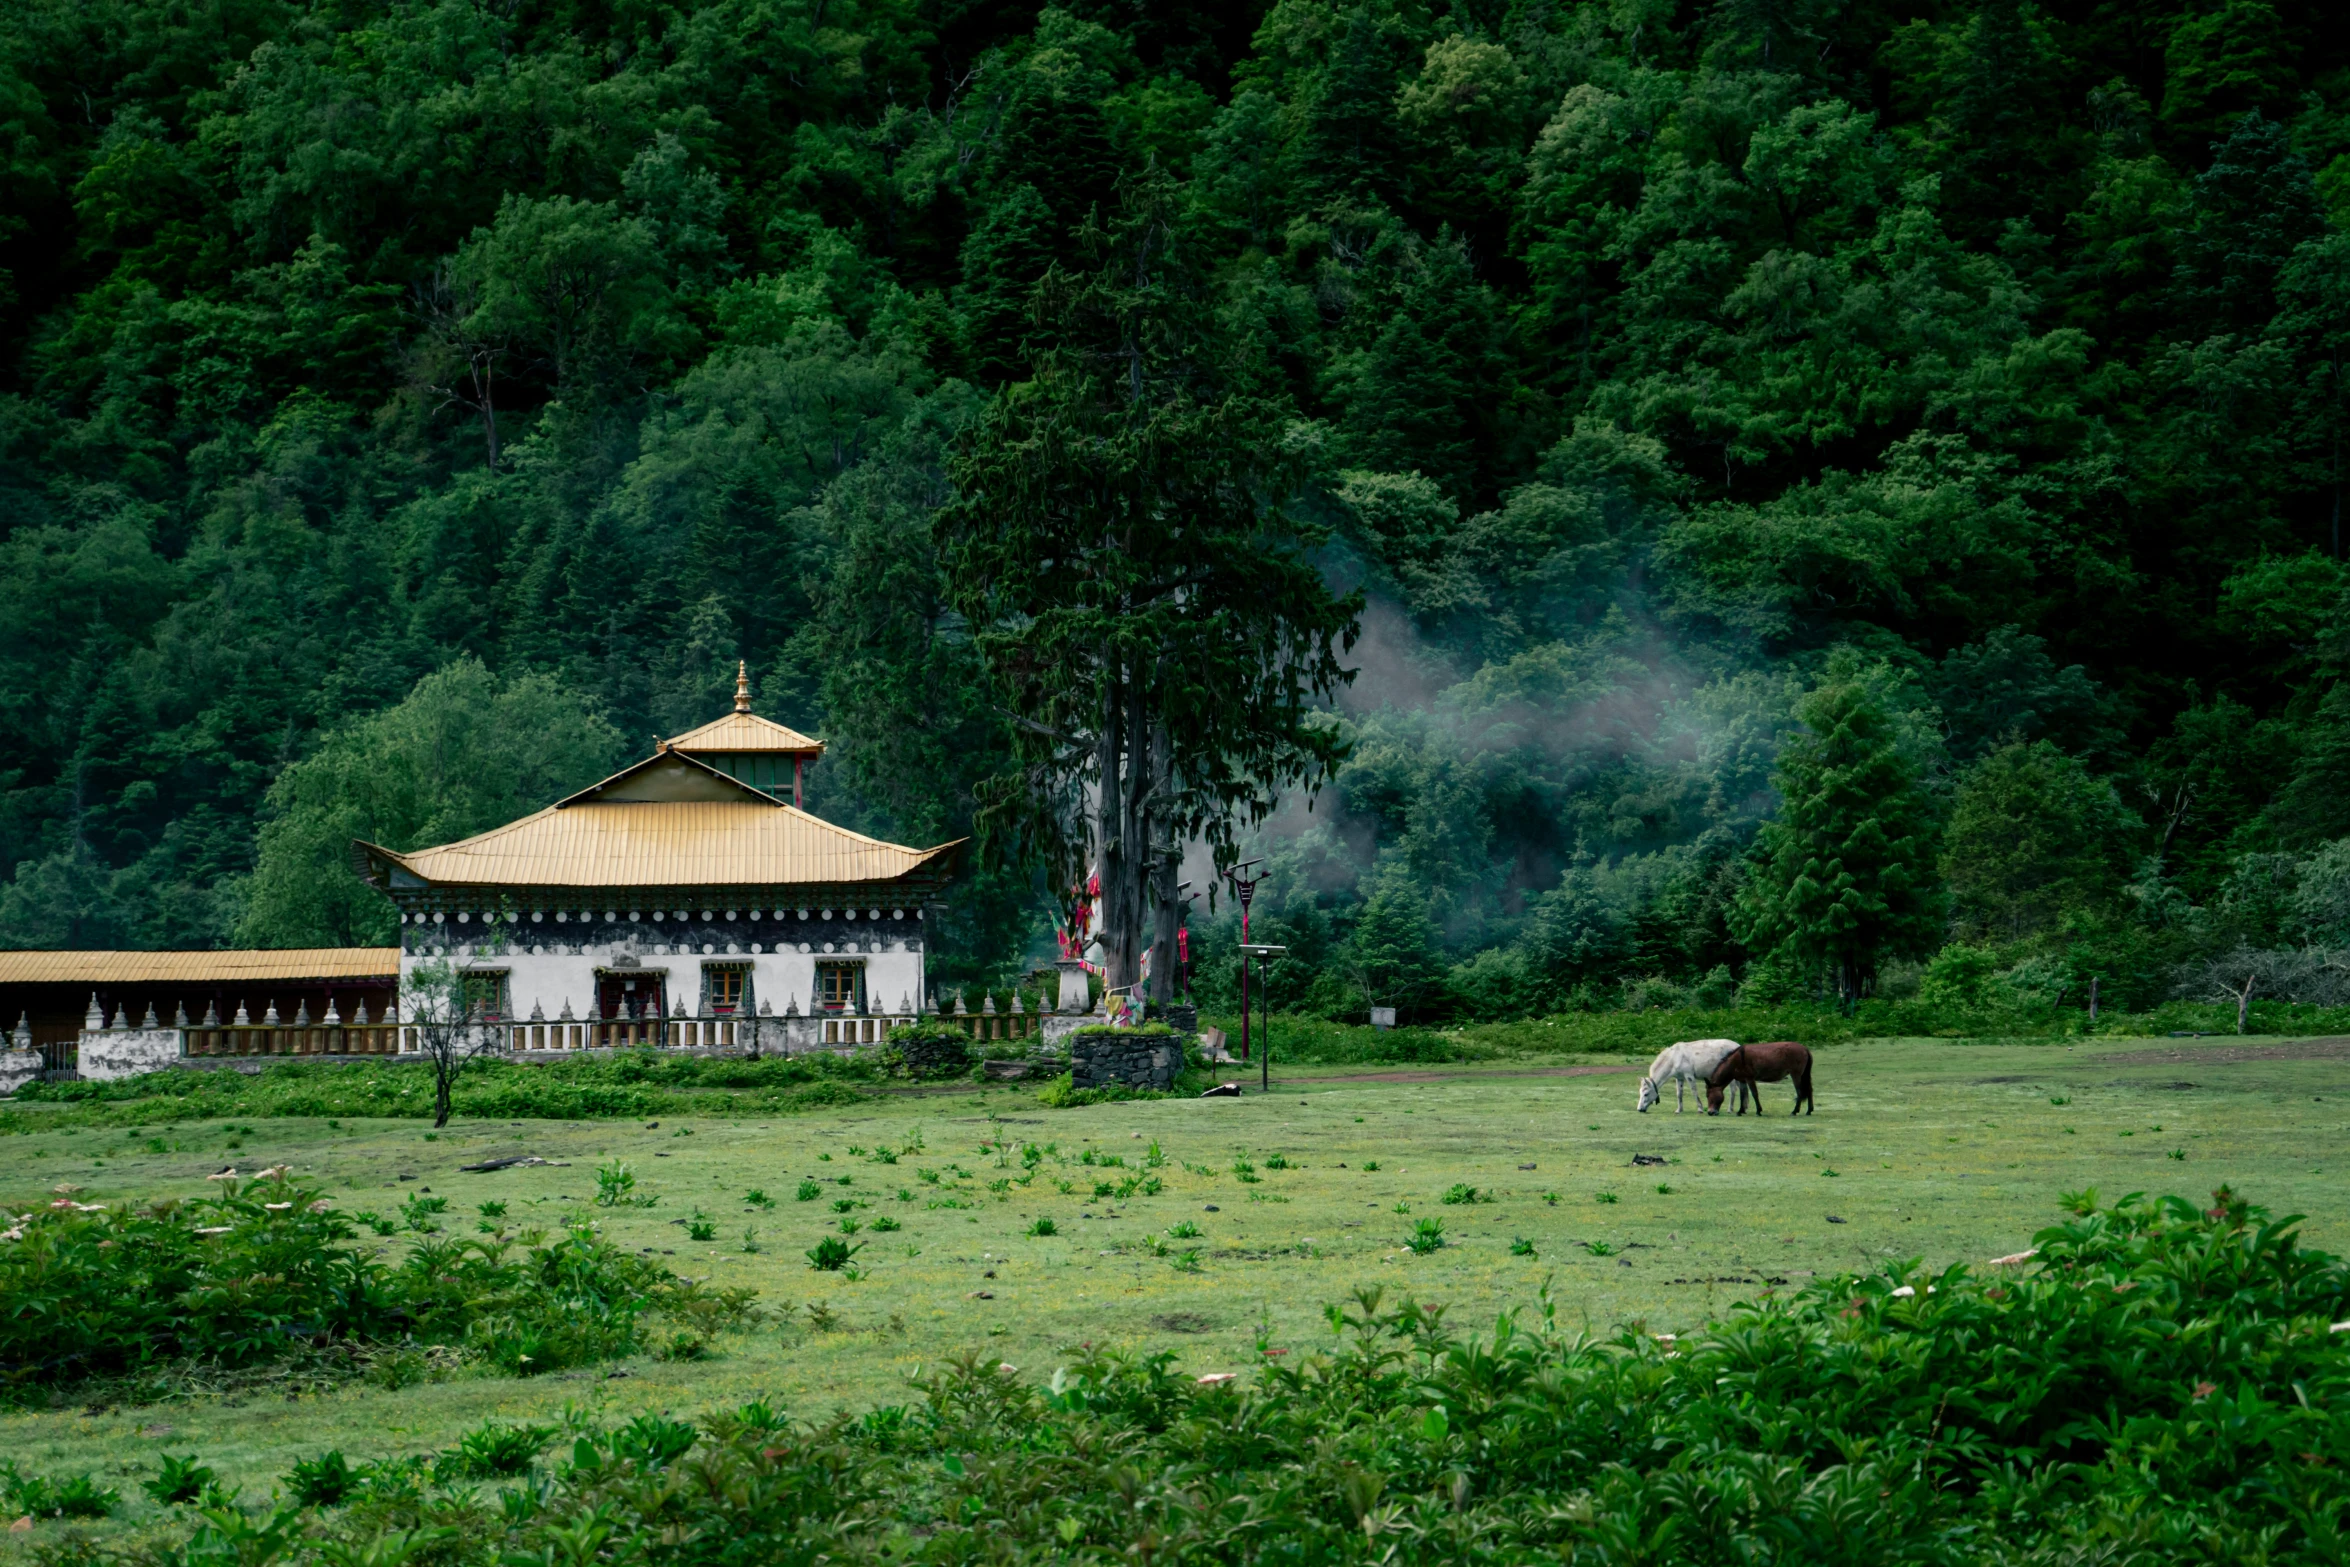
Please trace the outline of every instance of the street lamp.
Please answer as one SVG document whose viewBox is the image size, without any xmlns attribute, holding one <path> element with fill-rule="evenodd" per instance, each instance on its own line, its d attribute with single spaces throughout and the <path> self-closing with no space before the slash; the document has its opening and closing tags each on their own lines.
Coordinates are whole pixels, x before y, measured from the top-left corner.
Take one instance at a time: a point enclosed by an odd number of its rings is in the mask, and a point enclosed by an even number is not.
<svg viewBox="0 0 2350 1567">
<path fill-rule="evenodd" d="M 1241 947 L 1244 981 L 1244 1039 L 1246 1034 L 1245 989 L 1246 964 L 1249 957 L 1254 956 L 1259 960 L 1260 988 L 1264 996 L 1263 1007 L 1262 1051 L 1260 1058 L 1262 1092 L 1269 1092 L 1269 1059 L 1270 1055 L 1269 1010 L 1270 992 L 1265 972 L 1271 960 L 1286 953 L 1288 947 L 1279 945 L 1248 944 L 1244 942 Z"/>
</svg>

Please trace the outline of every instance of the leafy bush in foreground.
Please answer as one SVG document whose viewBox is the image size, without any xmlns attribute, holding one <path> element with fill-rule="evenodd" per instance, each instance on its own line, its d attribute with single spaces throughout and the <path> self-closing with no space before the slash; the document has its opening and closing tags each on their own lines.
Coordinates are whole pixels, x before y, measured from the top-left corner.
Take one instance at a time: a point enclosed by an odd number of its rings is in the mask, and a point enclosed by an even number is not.
<svg viewBox="0 0 2350 1567">
<path fill-rule="evenodd" d="M 525 1491 L 371 1489 L 342 1513 L 253 1517 L 216 1508 L 172 1561 L 350 1562 L 389 1540 L 433 1567 L 588 1560 L 588 1541 L 646 1567 L 815 1562 L 1125 1561 L 1445 1564 L 1561 1560 L 1579 1563 L 2337 1562 L 2350 1485 L 2350 1334 L 2329 1332 L 2350 1298 L 2350 1270 L 2296 1244 L 2292 1228 L 2222 1191 L 2207 1212 L 2181 1201 L 2072 1202 L 2072 1220 L 2043 1232 L 2029 1269 L 1922 1273 L 1907 1265 L 1824 1281 L 1675 1342 L 1629 1331 L 1605 1342 L 1561 1330 L 1548 1300 L 1530 1328 L 1507 1316 L 1484 1338 L 1455 1335 L 1438 1310 L 1364 1291 L 1328 1313 L 1333 1342 L 1320 1354 L 1263 1359 L 1252 1385 L 1225 1374 L 1178 1376 L 1171 1355 L 1092 1354 L 1040 1384 L 974 1353 L 929 1374 L 920 1404 L 793 1428 L 762 1404 L 646 1438 L 633 1428 L 575 1442 L 569 1467 Z"/>
<path fill-rule="evenodd" d="M 299 1347 L 400 1342 L 461 1345 L 478 1361 L 514 1374 L 532 1374 L 633 1352 L 641 1346 L 640 1318 L 663 1311 L 704 1332 L 741 1322 L 752 1294 L 691 1284 L 604 1241 L 583 1220 L 553 1242 L 520 1251 L 505 1237 L 422 1236 L 396 1267 L 353 1246 L 354 1229 L 315 1192 L 280 1175 L 223 1185 L 213 1198 L 113 1210 L 60 1195 L 49 1205 L 17 1216 L 0 1236 L 0 1386 L 23 1394 L 91 1376 L 130 1373 L 186 1358 L 234 1368 L 267 1360 Z"/>
</svg>

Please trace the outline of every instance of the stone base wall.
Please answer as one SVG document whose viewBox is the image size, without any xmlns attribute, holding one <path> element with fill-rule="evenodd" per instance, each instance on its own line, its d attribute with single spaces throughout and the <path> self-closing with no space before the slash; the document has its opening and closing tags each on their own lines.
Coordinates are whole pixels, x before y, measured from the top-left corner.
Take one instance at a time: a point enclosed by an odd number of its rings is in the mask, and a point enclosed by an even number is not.
<svg viewBox="0 0 2350 1567">
<path fill-rule="evenodd" d="M 1040 1017 L 1038 1024 L 1038 1055 L 1054 1059 L 1067 1059 L 1070 1050 L 1069 1037 L 1080 1029 L 1104 1026 L 1101 1017 L 1085 1015 L 1048 1014 Z"/>
<path fill-rule="evenodd" d="M 79 1040 L 76 1065 L 81 1080 L 114 1080 L 174 1067 L 182 1060 L 182 1031 L 176 1028 L 147 1029 L 84 1029 Z"/>
<path fill-rule="evenodd" d="M 932 1030 L 919 1032 L 901 1047 L 906 1066 L 919 1077 L 940 1076 L 967 1071 L 971 1060 L 969 1042 L 965 1036 L 944 1030 Z"/>
<path fill-rule="evenodd" d="M 45 1064 L 42 1054 L 36 1050 L 9 1050 L 0 1051 L 0 1095 L 12 1095 L 20 1088 L 43 1077 Z"/>
<path fill-rule="evenodd" d="M 1078 1089 L 1117 1086 L 1171 1091 L 1184 1062 L 1180 1037 L 1129 1032 L 1083 1035 L 1070 1041 L 1072 1086 Z"/>
</svg>

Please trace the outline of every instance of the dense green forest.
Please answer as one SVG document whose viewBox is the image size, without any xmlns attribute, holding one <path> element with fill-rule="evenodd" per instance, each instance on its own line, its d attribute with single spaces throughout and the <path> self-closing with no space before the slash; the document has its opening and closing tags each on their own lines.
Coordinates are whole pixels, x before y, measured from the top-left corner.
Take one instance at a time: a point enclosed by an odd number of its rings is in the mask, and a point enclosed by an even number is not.
<svg viewBox="0 0 2350 1567">
<path fill-rule="evenodd" d="M 958 450 L 1063 344 L 1056 306 L 1144 209 L 1192 304 L 1186 362 L 1275 412 L 1292 513 L 1333 589 L 1364 593 L 1362 635 L 1322 730 L 1330 772 L 1241 843 L 1271 870 L 1251 932 L 1294 944 L 1281 1000 L 1339 1015 L 1390 1001 L 1424 1017 L 1672 1000 L 1900 992 L 2146 1005 L 2182 987 L 2328 999 L 2350 979 L 2350 649 L 2341 519 L 2350 406 L 2350 38 L 2315 0 L 1718 0 L 993 4 L 983 0 L 15 0 L 0 13 L 0 857 L 0 945 L 291 945 L 384 939 L 390 913 L 350 877 L 343 842 L 427 843 L 495 824 L 722 710 L 745 658 L 763 711 L 828 738 L 810 805 L 857 827 L 928 843 L 965 833 L 1018 743 L 941 557 Z M 953 901 L 942 978 L 987 979 L 1045 948 L 1046 880 L 1013 852 L 985 859 Z M 1203 953 L 1229 950 L 1231 907 L 1194 910 Z"/>
</svg>

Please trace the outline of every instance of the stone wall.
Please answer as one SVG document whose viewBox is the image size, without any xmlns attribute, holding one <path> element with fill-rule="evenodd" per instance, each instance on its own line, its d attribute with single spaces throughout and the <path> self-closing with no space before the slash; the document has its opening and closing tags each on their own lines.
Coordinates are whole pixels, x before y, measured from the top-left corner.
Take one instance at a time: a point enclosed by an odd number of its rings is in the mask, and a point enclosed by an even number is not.
<svg viewBox="0 0 2350 1567">
<path fill-rule="evenodd" d="M 914 1075 L 922 1077 L 945 1076 L 968 1071 L 970 1062 L 970 1043 L 966 1036 L 950 1028 L 932 1027 L 913 1031 L 900 1047 L 906 1066 Z"/>
<path fill-rule="evenodd" d="M 0 1050 L 0 1095 L 12 1095 L 20 1088 L 42 1077 L 45 1064 L 43 1056 L 38 1050 L 22 1049 Z"/>
<path fill-rule="evenodd" d="M 1127 1031 L 1082 1032 L 1069 1038 L 1074 1089 L 1119 1086 L 1170 1091 L 1183 1064 L 1182 1039 L 1176 1036 Z"/>
<path fill-rule="evenodd" d="M 84 1080 L 107 1080 L 125 1078 L 178 1066 L 182 1059 L 182 1031 L 175 1027 L 118 1029 L 85 1029 L 79 1040 L 76 1065 L 79 1077 Z"/>
</svg>

